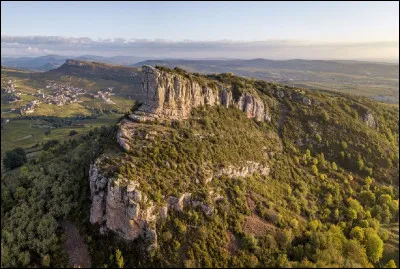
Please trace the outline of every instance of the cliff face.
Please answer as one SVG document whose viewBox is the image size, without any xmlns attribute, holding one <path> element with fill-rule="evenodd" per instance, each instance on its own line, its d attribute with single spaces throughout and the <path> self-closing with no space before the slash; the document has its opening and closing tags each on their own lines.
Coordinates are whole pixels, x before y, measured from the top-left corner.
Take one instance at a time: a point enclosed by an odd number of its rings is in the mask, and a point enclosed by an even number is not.
<svg viewBox="0 0 400 269">
<path fill-rule="evenodd" d="M 141 82 L 143 97 L 139 100 L 142 104 L 138 111 L 131 115 L 132 119 L 137 120 L 154 118 L 180 120 L 188 118 L 192 108 L 207 105 L 213 106 L 218 105 L 222 105 L 227 107 L 234 106 L 245 112 L 249 118 L 254 118 L 258 121 L 271 121 L 268 109 L 259 97 L 248 93 L 242 93 L 237 101 L 233 100 L 231 90 L 220 85 L 214 88 L 202 86 L 197 82 L 183 77 L 179 75 L 159 70 L 149 66 L 143 66 L 142 71 L 142 78 Z"/>
<path fill-rule="evenodd" d="M 102 226 L 101 231 L 108 229 L 117 233 L 123 238 L 127 240 L 132 240 L 141 236 L 149 242 L 150 246 L 155 247 L 156 243 L 155 223 L 156 217 L 155 210 L 156 208 L 151 201 L 148 201 L 147 197 L 138 190 L 139 184 L 135 182 L 124 182 L 124 179 L 119 178 L 115 179 L 107 177 L 101 167 L 104 159 L 100 157 L 90 168 L 89 175 L 91 195 L 92 202 L 90 212 L 90 222 L 93 224 L 97 223 Z M 144 209 L 143 204 L 147 204 Z"/>
<path fill-rule="evenodd" d="M 156 221 L 166 218 L 170 210 L 182 211 L 186 207 L 200 207 L 204 214 L 208 215 L 212 215 L 214 211 L 214 205 L 205 203 L 192 198 L 190 193 L 183 193 L 180 197 L 170 196 L 163 196 L 165 206 L 157 205 L 152 201 L 145 194 L 140 191 L 140 184 L 120 177 L 115 178 L 112 176 L 108 175 L 107 158 L 103 156 L 94 161 L 96 162 L 90 166 L 89 175 L 89 181 L 91 194 L 90 223 L 100 225 L 100 232 L 104 233 L 105 231 L 110 230 L 127 240 L 133 240 L 141 237 L 144 241 L 148 249 L 157 247 Z M 235 167 L 231 166 L 222 169 L 209 178 L 204 184 L 208 184 L 214 177 L 218 177 L 224 175 L 228 177 L 243 177 L 257 173 L 267 176 L 270 170 L 269 166 L 253 162 L 248 162 L 244 167 Z M 210 200 L 216 202 L 225 198 L 213 190 L 209 192 Z"/>
</svg>

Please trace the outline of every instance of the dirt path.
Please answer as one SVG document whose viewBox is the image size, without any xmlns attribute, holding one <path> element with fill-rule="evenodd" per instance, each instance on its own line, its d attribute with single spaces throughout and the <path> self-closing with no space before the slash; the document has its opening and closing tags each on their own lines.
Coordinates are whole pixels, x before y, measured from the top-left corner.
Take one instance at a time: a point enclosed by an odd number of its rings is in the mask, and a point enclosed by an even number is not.
<svg viewBox="0 0 400 269">
<path fill-rule="evenodd" d="M 32 135 L 29 135 L 25 136 L 21 138 L 14 140 L 13 141 L 13 142 L 18 141 L 24 140 L 32 137 Z"/>
<path fill-rule="evenodd" d="M 61 224 L 66 234 L 66 240 L 63 245 L 66 252 L 68 253 L 70 265 L 74 267 L 91 268 L 91 262 L 87 246 L 84 241 L 77 228 L 72 222 L 68 221 L 61 222 Z"/>
</svg>

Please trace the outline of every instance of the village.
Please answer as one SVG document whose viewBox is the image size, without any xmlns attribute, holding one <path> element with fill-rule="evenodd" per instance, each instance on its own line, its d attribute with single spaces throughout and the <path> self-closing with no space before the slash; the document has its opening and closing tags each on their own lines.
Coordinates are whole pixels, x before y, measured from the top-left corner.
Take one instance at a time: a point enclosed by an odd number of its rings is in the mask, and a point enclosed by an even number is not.
<svg viewBox="0 0 400 269">
<path fill-rule="evenodd" d="M 113 88 L 107 88 L 107 90 L 103 91 L 98 91 L 97 94 L 90 94 L 92 98 L 99 98 L 106 102 L 107 103 L 111 104 L 115 104 L 110 98 L 109 96 L 114 95 L 116 94 L 112 93 Z"/>
<path fill-rule="evenodd" d="M 30 95 L 36 97 L 36 99 L 28 102 L 27 104 L 19 108 L 19 114 L 24 115 L 33 113 L 40 103 L 62 106 L 83 101 L 79 99 L 79 96 L 87 94 L 86 90 L 80 88 L 58 83 L 51 83 L 44 88 L 52 93 L 46 95 L 43 88 L 36 91 L 36 93 L 22 93 L 18 91 L 13 81 L 10 79 L 2 89 L 2 93 L 6 96 L 3 96 L 3 102 L 12 103 L 22 101 L 21 95 Z M 95 94 L 89 93 L 88 95 L 94 99 L 100 99 L 104 102 L 110 104 L 116 104 L 111 100 L 110 96 L 115 95 L 113 92 L 113 88 L 108 88 L 104 90 L 100 90 Z M 15 110 L 15 108 L 11 108 L 10 112 Z"/>
<path fill-rule="evenodd" d="M 6 85 L 6 86 L 2 88 L 2 93 L 6 94 L 5 99 L 5 101 L 9 103 L 13 103 L 21 100 L 21 93 L 16 91 L 15 85 L 12 80 L 9 80 Z"/>
<path fill-rule="evenodd" d="M 42 98 L 44 103 L 49 104 L 53 104 L 58 106 L 62 106 L 68 104 L 79 102 L 78 96 L 87 93 L 84 89 L 57 83 L 53 83 L 51 84 L 46 86 L 46 89 L 52 90 L 52 94 L 46 95 L 40 90 L 37 91 L 36 96 Z"/>
</svg>

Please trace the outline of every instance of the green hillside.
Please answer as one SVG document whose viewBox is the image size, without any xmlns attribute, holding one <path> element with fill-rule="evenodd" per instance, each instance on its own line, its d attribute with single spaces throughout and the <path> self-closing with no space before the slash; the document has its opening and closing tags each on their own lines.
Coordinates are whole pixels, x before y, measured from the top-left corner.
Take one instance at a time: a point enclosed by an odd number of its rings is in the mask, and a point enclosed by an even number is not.
<svg viewBox="0 0 400 269">
<path fill-rule="evenodd" d="M 131 123 L 136 135 L 130 142 L 130 152 L 125 152 L 117 143 L 117 126 L 97 128 L 79 137 L 68 139 L 43 151 L 25 165 L 2 175 L 2 203 L 1 208 L 2 230 L 2 266 L 48 266 L 59 267 L 68 265 L 68 257 L 63 247 L 65 232 L 59 224 L 65 220 L 73 221 L 78 227 L 89 249 L 92 265 L 96 267 L 115 267 L 121 264 L 121 254 L 126 267 L 382 267 L 392 259 L 399 266 L 398 226 L 399 218 L 398 200 L 399 196 L 399 116 L 398 107 L 342 93 L 317 90 L 313 91 L 225 74 L 205 76 L 196 74 L 187 74 L 181 69 L 169 72 L 185 73 L 188 78 L 205 83 L 215 82 L 232 85 L 233 94 L 251 90 L 258 94 L 271 111 L 271 122 L 256 122 L 234 107 L 203 107 L 193 110 L 190 118 L 182 121 Z M 189 191 L 197 200 L 213 206 L 213 214 L 207 214 L 200 208 L 186 208 L 179 212 L 171 211 L 163 221 L 157 222 L 158 247 L 148 253 L 143 246 L 145 240 L 126 241 L 111 232 L 101 234 L 98 227 L 90 224 L 90 195 L 88 174 L 90 166 L 101 154 L 106 157 L 103 165 L 109 178 L 119 178 L 140 183 L 140 189 L 154 204 L 161 205 L 169 195 L 179 196 Z M 245 177 L 218 175 L 218 171 L 231 167 L 241 167 L 250 161 L 270 167 L 267 174 L 254 173 Z M 140 208 L 146 208 L 150 203 L 143 203 Z M 212 182 L 204 182 L 213 174 Z M 216 194 L 224 198 L 216 200 Z"/>
</svg>

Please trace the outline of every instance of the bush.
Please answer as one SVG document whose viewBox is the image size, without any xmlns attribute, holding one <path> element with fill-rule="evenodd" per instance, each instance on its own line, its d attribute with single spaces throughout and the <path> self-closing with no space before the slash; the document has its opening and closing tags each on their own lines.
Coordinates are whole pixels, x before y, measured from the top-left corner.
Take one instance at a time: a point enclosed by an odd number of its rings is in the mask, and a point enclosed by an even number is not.
<svg viewBox="0 0 400 269">
<path fill-rule="evenodd" d="M 389 261 L 384 267 L 385 268 L 397 268 L 396 264 L 393 259 Z"/>
<path fill-rule="evenodd" d="M 78 134 L 78 132 L 74 130 L 71 130 L 69 134 L 69 136 L 73 136 L 77 134 Z"/>
<path fill-rule="evenodd" d="M 25 151 L 23 148 L 16 148 L 16 149 L 9 151 L 6 152 L 6 155 L 3 160 L 3 163 L 6 168 L 13 169 L 22 165 L 27 162 L 27 159 Z"/>
<path fill-rule="evenodd" d="M 43 150 L 47 150 L 52 147 L 53 147 L 58 144 L 59 144 L 59 141 L 57 140 L 51 140 L 47 142 L 43 145 Z"/>
</svg>

